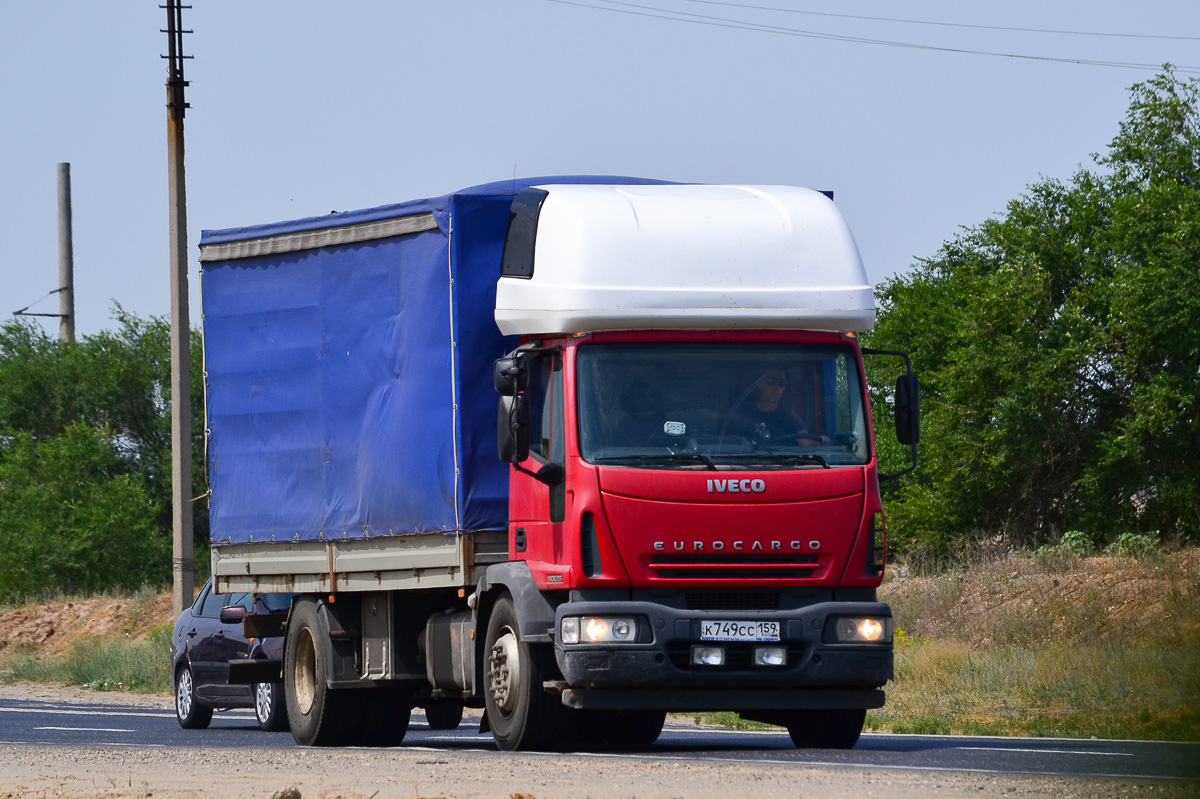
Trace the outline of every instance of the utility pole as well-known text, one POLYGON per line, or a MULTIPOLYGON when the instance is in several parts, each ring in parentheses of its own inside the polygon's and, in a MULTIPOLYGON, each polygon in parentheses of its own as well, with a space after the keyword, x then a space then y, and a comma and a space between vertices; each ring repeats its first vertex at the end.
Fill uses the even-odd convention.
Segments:
POLYGON ((58 215, 59 237, 59 270, 60 340, 64 343, 74 343, 75 337, 72 212, 70 173, 70 163, 58 163, 58 215))
POLYGON ((169 70, 167 79, 169 208, 170 212, 171 312, 172 504, 173 528, 173 609, 176 617, 192 604, 195 581, 192 506, 192 457, 190 392, 190 326, 188 302, 186 203, 184 161, 184 114, 188 105, 185 100, 184 60, 191 57, 183 55, 183 34, 192 32, 183 30, 181 0, 167 0, 167 26, 169 70))

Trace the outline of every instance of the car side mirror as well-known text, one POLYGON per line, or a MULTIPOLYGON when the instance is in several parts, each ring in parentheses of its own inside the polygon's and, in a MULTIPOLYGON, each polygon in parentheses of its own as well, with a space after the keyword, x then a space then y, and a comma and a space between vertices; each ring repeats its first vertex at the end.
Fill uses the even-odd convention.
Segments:
POLYGON ((242 622, 248 614, 247 609, 241 605, 230 605, 222 608, 220 612, 220 622, 227 624, 232 624, 242 622))

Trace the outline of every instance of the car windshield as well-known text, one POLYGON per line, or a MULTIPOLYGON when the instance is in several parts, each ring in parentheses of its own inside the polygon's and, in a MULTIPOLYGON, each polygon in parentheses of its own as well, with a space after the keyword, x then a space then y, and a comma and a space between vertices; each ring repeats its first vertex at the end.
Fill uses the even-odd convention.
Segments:
POLYGON ((261 593, 258 597, 265 609, 271 612, 277 612, 289 610, 294 594, 286 593, 261 593))
POLYGON ((648 468, 700 470, 829 468, 866 464, 870 454, 860 377, 853 348, 845 345, 738 343, 602 343, 582 346, 576 359, 581 455, 592 463, 648 468))

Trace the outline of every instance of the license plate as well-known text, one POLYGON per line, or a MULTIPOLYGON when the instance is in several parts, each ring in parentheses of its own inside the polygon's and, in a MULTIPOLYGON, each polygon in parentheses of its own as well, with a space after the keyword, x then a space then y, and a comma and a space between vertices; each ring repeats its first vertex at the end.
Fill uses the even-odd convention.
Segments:
POLYGON ((780 641, 779 622, 775 621, 714 621, 701 621, 701 641, 741 641, 776 642, 780 641))

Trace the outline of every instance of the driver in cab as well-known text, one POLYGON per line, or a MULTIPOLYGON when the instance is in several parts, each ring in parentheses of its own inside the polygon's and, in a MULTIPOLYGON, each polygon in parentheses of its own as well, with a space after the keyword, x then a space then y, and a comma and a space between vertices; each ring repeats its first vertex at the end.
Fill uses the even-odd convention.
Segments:
POLYGON ((753 388, 757 396, 751 405, 741 411, 739 420, 743 435, 756 443, 786 443, 810 446, 828 442, 828 438, 809 433, 804 419, 781 403, 789 383, 784 368, 773 367, 766 370, 757 380, 753 388))

